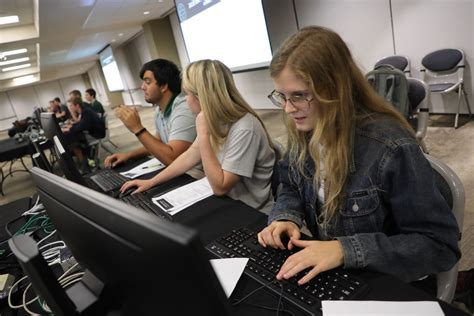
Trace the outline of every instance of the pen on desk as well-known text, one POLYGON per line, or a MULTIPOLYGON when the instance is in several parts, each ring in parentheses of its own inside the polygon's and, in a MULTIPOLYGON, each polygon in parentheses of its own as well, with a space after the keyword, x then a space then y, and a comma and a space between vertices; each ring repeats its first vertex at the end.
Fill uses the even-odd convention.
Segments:
POLYGON ((158 164, 156 165, 144 166, 141 168, 143 169, 153 168, 158 167, 162 165, 158 164))

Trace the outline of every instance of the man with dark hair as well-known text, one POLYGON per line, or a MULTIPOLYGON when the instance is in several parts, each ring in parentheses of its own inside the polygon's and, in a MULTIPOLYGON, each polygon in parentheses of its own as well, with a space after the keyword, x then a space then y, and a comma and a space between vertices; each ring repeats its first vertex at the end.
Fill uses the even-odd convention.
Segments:
POLYGON ((101 117, 103 116, 105 112, 103 107, 101 103, 97 100, 96 99, 96 91, 92 88, 85 90, 84 98, 85 96, 85 98, 89 103, 94 111, 99 114, 100 118, 101 117))
POLYGON ((61 121, 65 121, 71 118, 71 114, 68 108, 65 104, 61 104, 61 101, 59 97, 56 97, 51 101, 50 102, 52 106, 52 110, 55 114, 56 117, 61 121))
POLYGON ((88 169, 87 161, 84 157, 80 144, 86 141, 83 132, 86 131, 93 137, 99 139, 105 137, 105 125, 103 120, 89 107, 83 105, 82 99, 76 97, 69 101, 71 111, 79 113, 81 117, 80 121, 76 124, 72 124, 62 127, 62 130, 72 150, 80 162, 81 162, 84 169, 88 169))
POLYGON ((143 157, 151 154, 167 166, 190 147, 196 136, 195 121, 195 116, 190 110, 186 102, 185 96, 181 92, 181 85, 180 72, 177 66, 170 61, 163 59, 156 59, 144 64, 140 72, 140 77, 143 82, 141 87, 144 92, 146 101, 157 106, 155 118, 156 135, 153 135, 143 127, 137 109, 125 106, 121 106, 115 109, 115 114, 131 132, 135 134, 144 147, 125 153, 118 153, 108 156, 104 163, 106 167, 113 167, 130 159, 143 157))

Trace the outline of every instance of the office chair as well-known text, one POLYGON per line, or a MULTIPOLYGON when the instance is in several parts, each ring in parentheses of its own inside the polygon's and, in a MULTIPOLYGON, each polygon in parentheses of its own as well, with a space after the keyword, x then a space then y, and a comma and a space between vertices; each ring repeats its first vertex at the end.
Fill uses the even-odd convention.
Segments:
POLYGON ((107 148, 108 147, 103 144, 106 142, 110 143, 113 147, 118 148, 118 146, 111 141, 110 138, 110 134, 108 126, 108 118, 107 113, 104 113, 102 117, 103 121, 104 119, 105 126, 105 130, 106 132, 105 137, 100 140, 100 147, 101 147, 109 153, 112 154, 113 152, 107 148))
POLYGON ((376 62, 374 66, 374 70, 375 69, 382 65, 390 65, 400 70, 405 73, 406 76, 409 77, 411 72, 410 67, 410 61, 408 57, 400 55, 392 55, 394 56, 390 56, 384 57, 376 62))
POLYGON ((410 113, 407 118, 410 124, 412 125, 416 132, 416 138, 420 144, 424 152, 428 153, 425 145, 423 140, 426 135, 428 125, 429 121, 429 89, 425 82, 421 80, 414 78, 407 78, 409 87, 408 92, 408 98, 410 105, 410 113))
POLYGON ((91 136, 87 131, 83 131, 84 136, 85 134, 86 143, 83 148, 86 153, 85 155, 86 159, 94 161, 93 162, 92 171, 94 171, 101 168, 99 168, 100 164, 99 154, 101 142, 102 139, 98 139, 91 136))
POLYGON ((465 63, 464 52, 460 49, 443 49, 428 53, 421 61, 423 67, 420 71, 423 77, 422 80, 428 84, 431 93, 436 93, 443 94, 451 92, 458 92, 458 101, 457 110, 455 118, 454 128, 458 128, 458 122, 460 110, 461 95, 463 95, 470 117, 472 113, 468 99, 465 92, 463 79, 465 63))
MULTIPOLYGON (((461 181, 451 168, 441 161, 429 155, 425 154, 432 167, 435 172, 435 177, 437 186, 441 193, 452 210, 457 221, 460 232, 462 231, 465 202, 465 196, 464 187, 461 181)), ((458 261, 450 270, 443 272, 437 273, 437 298, 446 302, 451 303, 455 293, 456 287, 459 264, 458 261)), ((459 238, 461 240, 461 234, 459 238)))
POLYGON ((284 147, 278 140, 274 139, 272 140, 273 144, 273 148, 275 152, 275 162, 273 167, 273 171, 271 179, 271 188, 274 199, 276 201, 280 186, 280 182, 279 161, 284 158, 283 157, 285 153, 285 151, 284 147))

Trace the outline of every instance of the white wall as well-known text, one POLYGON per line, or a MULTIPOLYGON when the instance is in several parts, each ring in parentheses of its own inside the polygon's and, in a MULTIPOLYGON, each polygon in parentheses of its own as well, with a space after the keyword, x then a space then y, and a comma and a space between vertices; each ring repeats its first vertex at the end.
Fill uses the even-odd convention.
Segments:
POLYGON ((56 97, 60 97, 62 102, 65 102, 68 92, 72 90, 77 89, 83 92, 87 88, 81 76, 74 76, 53 81, 25 86, 4 92, 0 92, 0 130, 5 130, 12 127, 12 122, 18 119, 23 119, 29 116, 31 116, 35 107, 40 106, 45 108, 49 106, 49 101, 56 97))
POLYGON ((146 42, 146 39, 143 33, 137 36, 132 40, 124 45, 114 50, 114 56, 118 65, 124 84, 126 90, 121 94, 125 105, 138 105, 147 106, 151 105, 144 100, 144 96, 141 87, 141 81, 138 75, 143 64, 151 60, 150 50, 146 42))

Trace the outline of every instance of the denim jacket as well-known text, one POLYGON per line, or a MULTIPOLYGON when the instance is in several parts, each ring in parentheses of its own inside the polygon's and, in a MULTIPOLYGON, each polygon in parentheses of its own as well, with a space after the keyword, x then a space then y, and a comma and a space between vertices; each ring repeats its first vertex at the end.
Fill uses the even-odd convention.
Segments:
MULTIPOLYGON (((304 220, 315 239, 337 239, 341 242, 344 252, 344 268, 367 268, 396 276, 406 281, 413 281, 425 275, 448 270, 461 258, 458 243, 459 230, 454 216, 436 186, 433 171, 414 138, 396 122, 387 118, 379 118, 356 128, 352 154, 347 181, 345 186, 343 204, 326 232, 321 232, 316 220, 320 211, 311 176, 304 176, 298 172, 296 168, 289 165, 288 154, 280 163, 280 178, 282 189, 269 216, 269 223, 276 220, 288 220, 294 222, 301 227, 304 220)), ((305 164, 305 175, 314 175, 315 165, 310 157, 305 164)))

